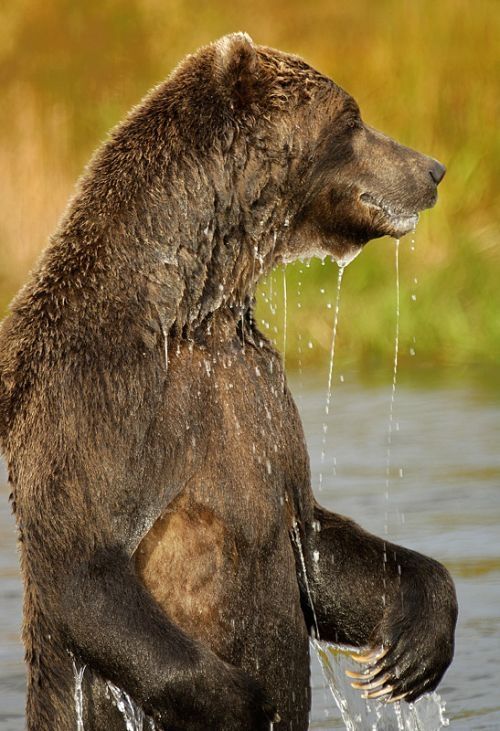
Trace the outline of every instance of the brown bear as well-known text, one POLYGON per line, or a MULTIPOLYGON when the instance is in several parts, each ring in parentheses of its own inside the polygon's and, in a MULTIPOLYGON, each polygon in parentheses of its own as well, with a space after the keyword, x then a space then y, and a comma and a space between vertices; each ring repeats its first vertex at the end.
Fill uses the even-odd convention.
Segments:
POLYGON ((356 102, 333 82, 294 56, 256 45, 245 34, 233 34, 192 54, 115 129, 91 162, 46 252, 14 302, 0 333, 0 443, 7 460, 18 529, 25 591, 23 632, 28 670, 27 722, 29 731, 76 729, 73 662, 86 666, 82 685, 84 730, 124 729, 109 687, 121 689, 162 729, 216 730, 307 729, 310 699, 308 642, 315 614, 321 639, 367 648, 367 671, 360 683, 370 695, 411 700, 436 687, 452 657, 457 608, 453 584, 446 570, 433 560, 369 534, 347 518, 327 512, 314 501, 302 427, 276 351, 256 327, 252 313, 256 283, 275 264, 318 253, 345 260, 376 236, 401 236, 416 225, 418 211, 433 205, 444 168, 436 161, 396 143, 363 123, 356 102))

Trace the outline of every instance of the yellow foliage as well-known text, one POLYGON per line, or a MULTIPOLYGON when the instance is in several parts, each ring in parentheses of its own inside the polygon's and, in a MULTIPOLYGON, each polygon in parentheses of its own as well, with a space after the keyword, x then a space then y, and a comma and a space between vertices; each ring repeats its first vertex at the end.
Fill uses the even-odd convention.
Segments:
MULTIPOLYGON (((430 333, 421 345, 430 357, 440 357, 451 349, 458 360, 488 359, 491 352, 500 352, 500 298, 497 283, 500 274, 498 204, 500 169, 499 101, 500 51, 500 15, 497 0, 338 0, 252 0, 85 0, 21 0, 2 4, 0 11, 0 74, 3 96, 0 132, 0 303, 4 308, 54 229, 83 164, 105 133, 152 84, 165 77, 183 55, 221 35, 234 30, 247 30, 256 42, 298 53, 350 91, 360 104, 365 120, 400 140, 442 160, 448 168, 437 209, 424 216, 418 230, 418 273, 425 279, 424 294, 434 306, 442 308, 439 322, 433 322, 431 305, 414 315, 413 327, 430 333)), ((384 328, 384 314, 392 297, 380 284, 381 268, 388 262, 377 263, 375 256, 357 264, 352 285, 358 299, 352 305, 362 313, 368 302, 384 328)), ((375 353, 385 337, 370 318, 370 328, 361 326, 348 336, 353 354, 375 353)), ((317 309, 314 293, 306 288, 304 338, 309 338, 307 319, 321 343, 328 341, 325 316, 317 309)), ((313 281, 322 282, 325 275, 317 268, 313 281)))

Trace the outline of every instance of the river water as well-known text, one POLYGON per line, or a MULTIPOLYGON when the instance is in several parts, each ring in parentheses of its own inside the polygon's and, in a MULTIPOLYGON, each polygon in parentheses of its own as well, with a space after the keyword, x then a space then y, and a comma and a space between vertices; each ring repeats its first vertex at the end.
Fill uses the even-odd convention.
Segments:
MULTIPOLYGON (((366 386, 348 375, 336 377, 326 445, 326 459, 321 460, 325 398, 324 382, 291 382, 303 419, 311 457, 313 483, 319 499, 326 507, 351 517, 371 531, 390 538, 445 562, 457 584, 460 609, 455 660, 439 689, 454 731, 500 730, 500 393, 469 381, 398 388, 394 409, 389 489, 386 497, 387 422, 391 385, 366 386), (320 469, 323 483, 318 491, 320 469)), ((4 469, 0 467, 0 650, 0 731, 19 731, 23 730, 24 676, 19 630, 21 611, 21 591, 16 554, 14 526, 7 500, 4 469)), ((311 729, 323 730, 344 728, 315 657, 312 662, 313 702, 311 729)))

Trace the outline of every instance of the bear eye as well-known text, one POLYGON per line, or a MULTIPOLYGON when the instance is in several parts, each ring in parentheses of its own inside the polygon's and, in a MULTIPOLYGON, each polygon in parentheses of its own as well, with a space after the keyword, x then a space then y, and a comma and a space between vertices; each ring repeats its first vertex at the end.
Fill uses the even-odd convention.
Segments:
POLYGON ((361 128, 362 124, 361 119, 358 117, 353 117, 352 119, 351 117, 347 123, 348 128, 351 129, 357 129, 361 128))

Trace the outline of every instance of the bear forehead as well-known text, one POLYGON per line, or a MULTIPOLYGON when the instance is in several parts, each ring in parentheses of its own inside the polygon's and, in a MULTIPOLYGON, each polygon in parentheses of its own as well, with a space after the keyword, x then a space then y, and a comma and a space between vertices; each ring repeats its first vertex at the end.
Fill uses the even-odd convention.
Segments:
POLYGON ((211 48, 215 50, 216 58, 216 64, 226 69, 231 69, 237 76, 241 71, 241 66, 247 64, 255 77, 265 77, 276 88, 284 91, 288 94, 292 94, 297 90, 306 90, 311 98, 315 92, 324 92, 331 95, 345 97, 349 96, 331 79, 310 65, 298 56, 266 46, 255 44, 249 35, 243 32, 238 32, 224 36, 213 43, 211 48))

